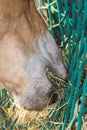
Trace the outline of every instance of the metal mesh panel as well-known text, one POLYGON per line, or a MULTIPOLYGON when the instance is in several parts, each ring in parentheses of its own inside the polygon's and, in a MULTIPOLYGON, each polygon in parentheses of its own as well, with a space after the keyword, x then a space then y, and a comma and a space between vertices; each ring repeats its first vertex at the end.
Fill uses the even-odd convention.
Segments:
MULTIPOLYGON (((57 41, 60 39, 61 44, 60 45, 61 49, 63 49, 65 58, 67 63, 68 69, 69 67, 69 72, 70 76, 66 92, 65 91, 64 99, 62 99, 61 104, 59 108, 58 107, 50 111, 49 115, 48 116, 50 122, 47 122, 46 126, 49 130, 54 129, 62 130, 78 129, 79 130, 83 129, 84 125, 84 118, 86 114, 87 110, 87 104, 86 106, 87 99, 86 94, 87 96, 87 0, 44 0, 45 4, 44 5, 42 1, 38 9, 43 13, 44 10, 48 11, 47 12, 47 16, 49 17, 48 26, 49 29, 52 34, 57 41), (57 35, 55 34, 56 32, 61 34, 57 35), (58 37, 59 35, 60 37, 60 38, 58 37)), ((45 129, 43 125, 41 129, 45 129)))

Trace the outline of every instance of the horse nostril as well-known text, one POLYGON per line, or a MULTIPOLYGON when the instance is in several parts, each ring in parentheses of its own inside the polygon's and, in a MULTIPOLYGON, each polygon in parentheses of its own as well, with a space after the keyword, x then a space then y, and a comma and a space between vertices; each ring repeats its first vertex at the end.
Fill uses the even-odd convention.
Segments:
POLYGON ((51 97, 49 104, 50 105, 51 105, 59 101, 60 101, 60 95, 58 93, 54 92, 51 97))

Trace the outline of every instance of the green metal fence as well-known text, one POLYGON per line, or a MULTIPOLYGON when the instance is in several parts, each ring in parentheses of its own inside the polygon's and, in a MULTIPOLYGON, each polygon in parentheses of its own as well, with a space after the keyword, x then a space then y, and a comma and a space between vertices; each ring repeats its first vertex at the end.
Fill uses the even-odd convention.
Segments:
POLYGON ((59 130, 69 130, 74 129, 80 130, 84 128, 84 117, 86 116, 87 110, 87 63, 87 0, 43 0, 45 1, 41 1, 41 3, 38 9, 43 12, 44 10, 47 11, 47 15, 49 18, 48 25, 49 23, 49 29, 52 34, 55 38, 56 39, 58 39, 57 42, 60 38, 61 44, 61 49, 63 49, 67 65, 69 69, 70 79, 69 78, 67 89, 64 96, 64 99, 62 99, 60 107, 55 108, 49 112, 48 116, 47 117, 49 118, 49 122, 46 123, 46 128, 43 126, 40 128, 44 130, 47 128, 49 130, 54 130, 55 128, 59 130), (55 32, 58 32, 59 35, 56 35, 55 32))

